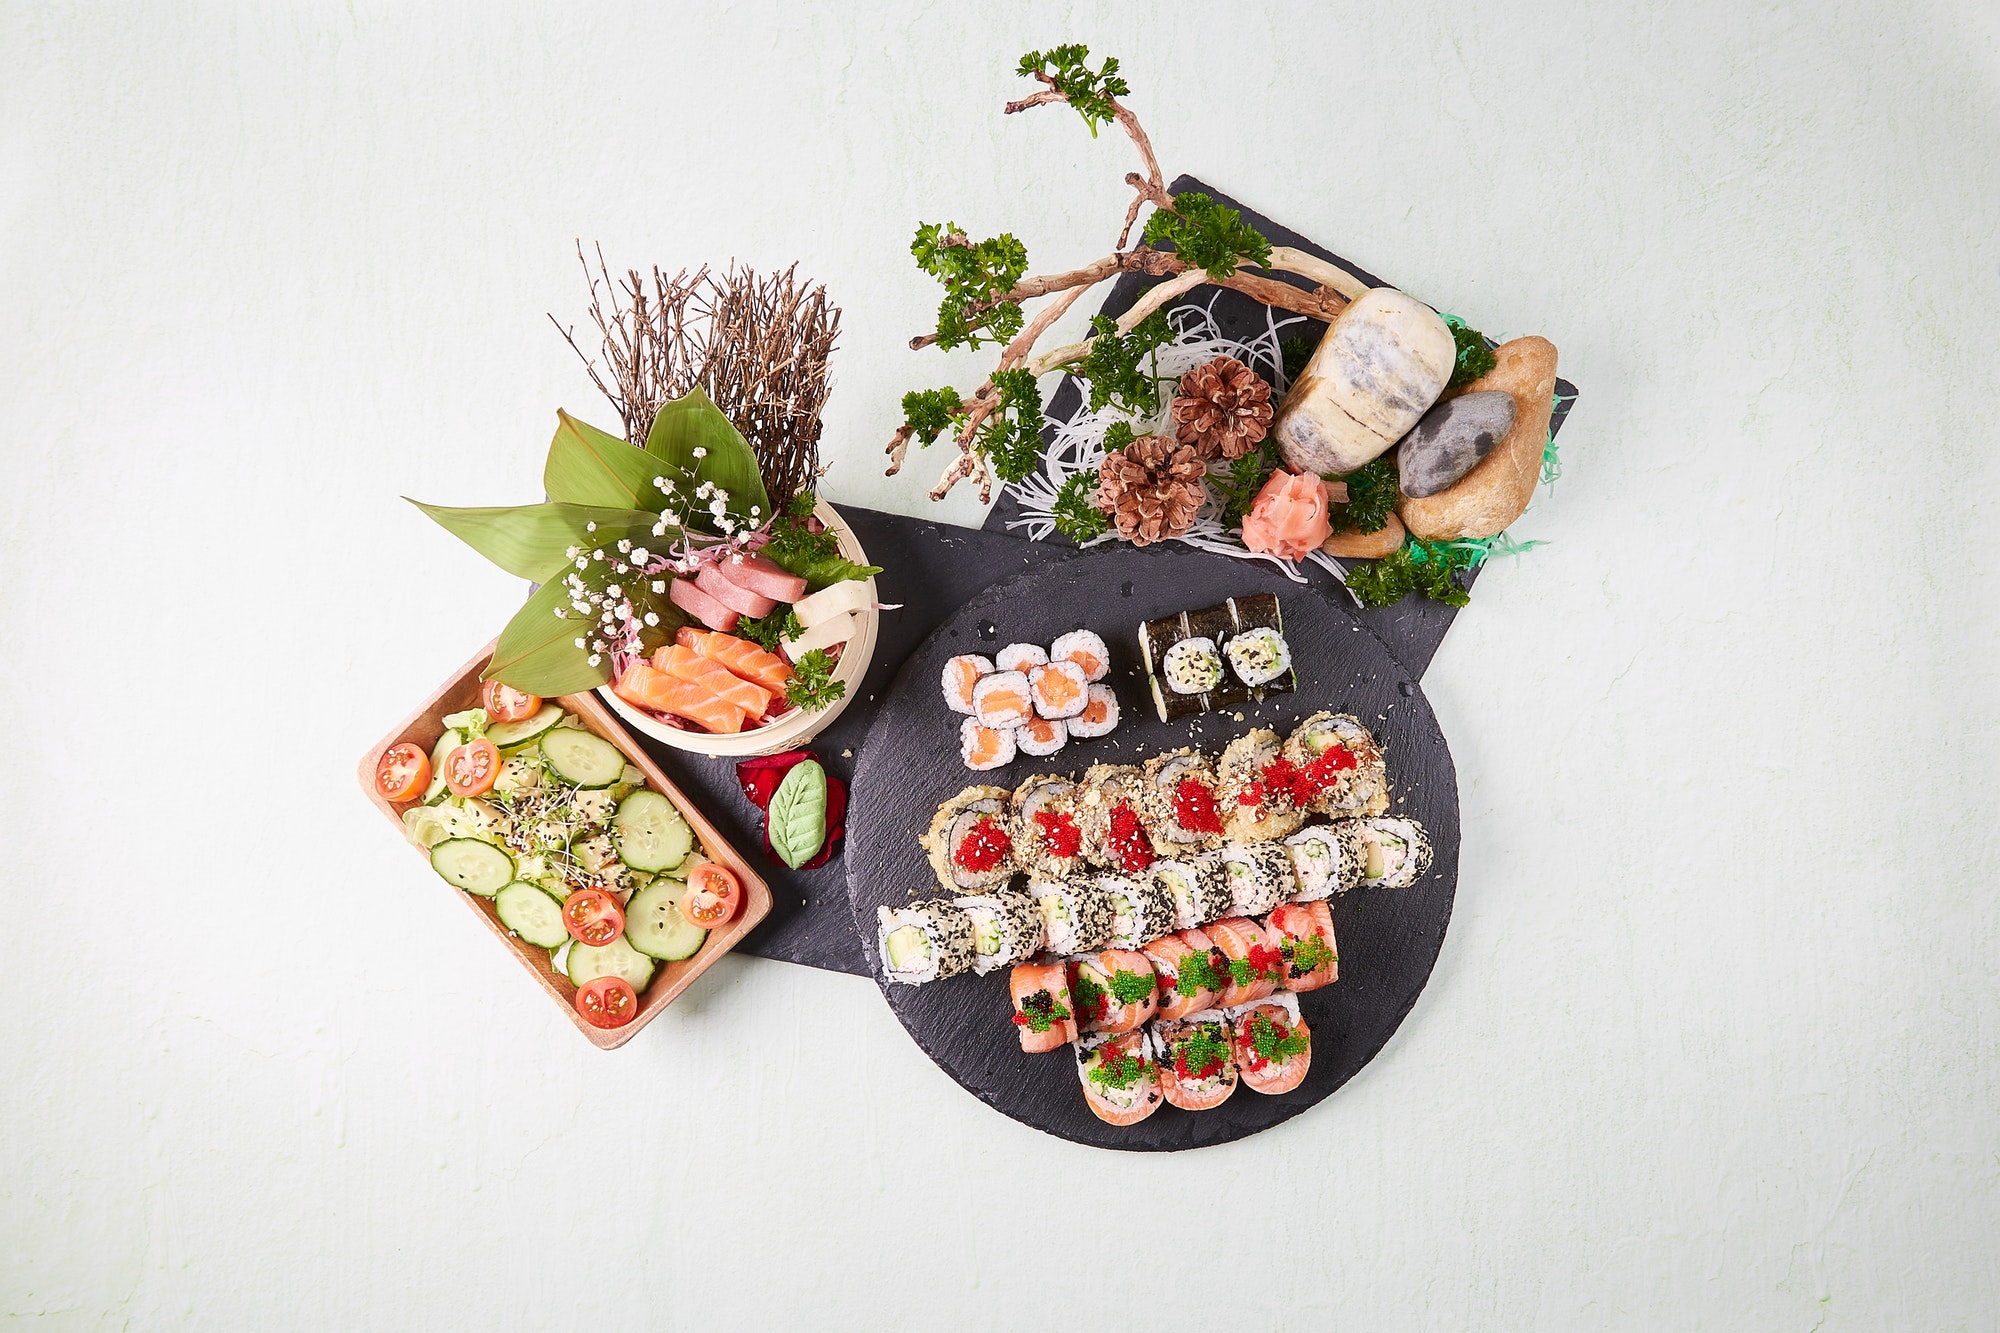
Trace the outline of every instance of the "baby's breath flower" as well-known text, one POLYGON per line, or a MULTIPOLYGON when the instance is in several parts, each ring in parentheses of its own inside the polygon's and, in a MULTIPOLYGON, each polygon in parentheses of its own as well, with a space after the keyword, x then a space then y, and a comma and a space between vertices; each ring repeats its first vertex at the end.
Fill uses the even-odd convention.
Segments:
POLYGON ((616 549, 621 553, 629 553, 632 549, 632 544, 629 538, 620 538, 616 545, 616 549))
POLYGON ((622 589, 620 585, 616 584, 608 584, 604 592, 609 596, 616 597, 622 595, 622 589))
POLYGON ((586 532, 590 532, 594 533, 597 529, 597 524, 593 521, 588 521, 586 524, 586 532))
POLYGON ((644 614, 644 623, 648 626, 656 626, 661 622, 657 612, 649 611, 644 614))
POLYGON ((592 559, 599 562, 604 561, 605 555, 602 549, 597 549, 592 552, 592 559))
POLYGON ((578 637, 573 640, 574 647, 580 650, 586 648, 586 640, 582 637, 578 637))
POLYGON ((695 459, 701 459, 706 457, 708 452, 705 447, 696 447, 692 452, 695 459))
POLYGON ((602 656, 598 653, 592 653, 587 660, 588 664, 594 667, 600 665, 602 661, 602 656))
POLYGON ((574 561, 575 565, 578 570, 582 570, 587 569, 589 563, 587 559, 579 556, 574 561))
POLYGON ((558 606, 552 609, 556 618, 567 618, 568 612, 568 608, 558 606))
POLYGON ((643 565, 650 560, 650 552, 644 547, 635 547, 630 553, 632 559, 635 564, 643 565))
POLYGON ((566 549, 565 555, 567 559, 574 560, 580 553, 580 548, 575 546, 571 546, 566 549))
POLYGON ((651 591, 655 594, 661 594, 666 592, 666 580, 653 580, 650 585, 651 591))

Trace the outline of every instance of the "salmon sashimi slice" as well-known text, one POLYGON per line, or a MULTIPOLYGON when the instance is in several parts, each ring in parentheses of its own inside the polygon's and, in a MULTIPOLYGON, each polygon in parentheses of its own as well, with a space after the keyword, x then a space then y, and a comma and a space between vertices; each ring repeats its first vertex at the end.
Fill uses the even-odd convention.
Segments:
POLYGON ((1273 910, 1266 919, 1267 925, 1284 938, 1279 947, 1284 962, 1279 985, 1295 992, 1311 991, 1333 983, 1338 977, 1338 958, 1330 908, 1325 900, 1303 904, 1297 903, 1283 905, 1273 910))
POLYGON ((1232 917, 1207 925, 1206 932, 1229 961, 1229 981, 1218 1000, 1219 1007, 1230 1008, 1267 998, 1275 990, 1283 967, 1283 957, 1279 949, 1283 937, 1250 918, 1232 917))
POLYGON ((1109 949, 1074 960, 1070 987, 1076 1008, 1080 1032, 1124 1034, 1140 1027, 1152 1017, 1157 1005, 1157 979, 1150 961, 1142 951, 1109 949), (1145 984, 1145 993, 1129 1000, 1122 993, 1136 993, 1141 982, 1145 984))
POLYGON ((742 709, 720 698, 697 684, 657 670, 646 662, 633 662, 614 684, 614 692, 627 701, 645 709, 682 718, 713 732, 731 734, 741 731, 745 715, 742 709))
POLYGON ((1157 1063, 1149 1056, 1146 1034, 1135 1031, 1076 1046, 1077 1066, 1087 1105, 1098 1118, 1115 1126, 1128 1126, 1149 1117, 1163 1102, 1157 1063), (1105 1073, 1094 1079, 1092 1074, 1102 1068, 1105 1073))
POLYGON ((806 579, 791 573, 761 554, 735 554, 721 561, 715 566, 720 576, 739 587, 760 595, 775 603, 794 603, 804 596, 808 587, 806 579))
POLYGON ((1199 984, 1199 977, 1206 975, 1227 978, 1227 960, 1201 929, 1191 929, 1162 937, 1145 945, 1143 951, 1154 966, 1158 979, 1158 1017, 1164 1020, 1177 1020, 1213 1006, 1221 994, 1219 987, 1199 984), (1197 969, 1193 976, 1188 975, 1190 958, 1197 969))
POLYGON ((669 597, 674 604, 715 631, 727 631, 734 628, 739 618, 738 613, 717 600, 693 581, 678 577, 669 584, 669 597))
POLYGON ((1077 1039, 1078 1029, 1065 969, 1062 964, 1019 964, 1010 973, 1010 991, 1022 1049, 1029 1053, 1043 1053, 1059 1049, 1077 1039))
POLYGON ((652 663, 655 669, 699 685, 718 697, 741 708, 749 719, 762 718, 770 710, 771 696, 762 686, 737 677, 720 663, 704 657, 676 643, 663 646, 656 651, 652 663))
POLYGON ((1230 1029, 1232 1049, 1244 1083, 1254 1091, 1270 1096, 1290 1091, 1301 1084, 1309 1068, 1311 1056, 1309 1027, 1281 1004, 1259 1004, 1238 1016, 1230 1029), (1303 1049, 1294 1049, 1302 1039, 1303 1049))
POLYGON ((788 682, 794 677, 791 668, 781 657, 764 651, 748 641, 728 634, 707 632, 684 626, 678 633, 676 642, 702 656, 719 662, 737 676, 762 686, 774 696, 782 695, 788 682))
POLYGON ((775 601, 751 590, 740 587, 724 576, 716 565, 703 565, 696 575, 696 583, 699 588, 725 606, 741 615, 756 618, 769 614, 776 605, 775 601))
POLYGON ((1211 1109, 1225 1102, 1236 1088, 1239 1078, 1231 1050, 1229 1027, 1217 1018, 1202 1018, 1157 1026, 1156 1037, 1161 1053, 1159 1072, 1162 1093, 1170 1104, 1190 1112, 1211 1109))

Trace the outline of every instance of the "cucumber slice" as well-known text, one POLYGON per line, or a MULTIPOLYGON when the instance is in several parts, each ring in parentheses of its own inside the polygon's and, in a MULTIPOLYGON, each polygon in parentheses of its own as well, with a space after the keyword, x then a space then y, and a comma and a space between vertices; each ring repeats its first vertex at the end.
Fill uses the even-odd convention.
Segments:
POLYGON ((601 976, 614 975, 622 978, 637 992, 643 992, 652 978, 655 966, 652 959, 638 951, 622 936, 603 946, 590 946, 577 942, 572 944, 567 957, 567 974, 572 983, 580 987, 601 976))
POLYGON ((651 790, 641 790, 632 793, 620 804, 611 822, 612 834, 620 857, 627 865, 639 870, 654 872, 670 870, 682 863, 692 849, 693 837, 691 828, 671 801, 662 794, 651 790))
POLYGON ((462 889, 480 896, 492 897, 513 880, 515 868, 513 860, 504 850, 487 842, 462 837, 446 839, 431 849, 431 864, 440 876, 462 889))
POLYGON ((543 756, 556 775, 572 785, 587 788, 606 787, 617 781, 625 766, 624 756, 615 746, 592 733, 568 728, 557 728, 543 734, 540 743, 543 756))
POLYGON ((522 939, 541 948, 555 948, 567 935, 560 907, 542 890, 529 883, 515 881, 501 889, 495 899, 496 912, 501 922, 522 939))
POLYGON ((637 893, 626 906, 626 938, 639 952, 664 961, 677 961, 692 957, 702 946, 708 932, 687 922, 678 911, 678 903, 686 885, 675 880, 661 878, 637 893))
POLYGON ((558 705, 551 703, 545 705, 529 718, 513 722, 502 722, 490 725, 485 736, 497 747, 503 750, 524 744, 550 730, 563 719, 563 709, 558 705))
POLYGON ((426 804, 434 801, 447 791, 446 769, 445 761, 453 750, 466 743, 465 733, 454 729, 447 729, 441 735, 433 749, 431 759, 433 777, 423 799, 426 804))

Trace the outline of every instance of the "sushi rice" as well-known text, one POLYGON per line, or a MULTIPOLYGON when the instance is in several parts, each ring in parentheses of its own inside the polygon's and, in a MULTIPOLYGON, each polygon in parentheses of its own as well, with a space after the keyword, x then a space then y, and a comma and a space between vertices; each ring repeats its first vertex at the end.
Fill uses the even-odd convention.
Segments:
POLYGON ((1235 916, 1259 916, 1293 898, 1298 888, 1289 856, 1282 847, 1266 843, 1229 843, 1218 852, 1223 879, 1229 889, 1235 916))
POLYGON ((1182 695, 1203 694, 1215 688, 1224 679, 1222 658, 1213 640, 1206 637, 1190 637, 1181 639, 1170 646, 1164 654, 1161 674, 1169 690, 1182 695))
POLYGON ((1061 751, 1069 737, 1068 725, 1063 720, 1034 715, 1012 731, 1014 742, 1020 752, 1035 757, 1046 757, 1061 751))
MULTIPOLYGON (((1013 762, 1020 739, 1016 729, 987 727, 977 717, 968 717, 961 723, 961 759, 967 768, 977 771, 996 769, 1013 762)), ((1053 751, 1030 750, 1031 754, 1051 753, 1053 751)))
POLYGON ((1344 822, 1331 825, 1309 827, 1286 839, 1283 845, 1291 861, 1298 888, 1295 900, 1301 902, 1318 901, 1346 891, 1361 882, 1366 856, 1365 846, 1359 834, 1348 824, 1344 822))
POLYGON ((1025 672, 1033 666, 1045 664, 1050 660, 1047 651, 1038 645, 1026 643, 1012 643, 1001 649, 995 656, 996 668, 1002 672, 1025 672))
POLYGON ((1256 627, 1231 636, 1224 649, 1231 667, 1239 680, 1252 687, 1262 686, 1283 675, 1292 668, 1289 646, 1277 630, 1269 627, 1256 627))
POLYGON ((1176 910, 1171 892, 1150 872, 1136 879, 1114 874, 1099 874, 1094 883, 1108 895, 1113 911, 1113 932, 1110 948, 1135 949, 1176 929, 1176 910))
POLYGON ((981 678, 973 688, 973 714, 983 725, 996 729, 1010 729, 1020 726, 1033 714, 1032 697, 1026 675, 1016 670, 1002 670, 981 678))
POLYGON ((1078 714, 1066 720, 1069 736, 1079 739, 1092 739, 1108 735, 1117 727, 1120 717, 1117 696, 1110 686, 1092 682, 1088 687, 1086 704, 1078 714))
POLYGON ((951 658, 941 671, 941 686, 945 703, 952 711, 969 715, 973 712, 973 689, 979 679, 994 672, 995 666, 991 660, 977 654, 966 654, 951 658))
POLYGON ((1113 931, 1114 915, 1109 895, 1096 885, 1077 881, 1031 881, 1027 891, 1036 900, 1045 924, 1045 947, 1052 953, 1064 955, 1098 951, 1110 945, 1113 931))

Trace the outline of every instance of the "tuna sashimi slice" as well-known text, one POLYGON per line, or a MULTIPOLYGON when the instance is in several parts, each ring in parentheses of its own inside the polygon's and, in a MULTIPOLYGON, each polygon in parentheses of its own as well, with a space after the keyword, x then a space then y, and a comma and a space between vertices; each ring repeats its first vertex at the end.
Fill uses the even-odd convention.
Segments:
POLYGON ((803 597, 808 585, 805 579, 791 573, 761 554, 731 556, 716 566, 721 576, 737 586, 770 599, 775 602, 792 603, 803 597))
POLYGON ((720 663, 703 657, 677 643, 663 646, 655 653, 652 664, 655 669, 697 684, 722 699, 741 708, 749 719, 761 718, 770 709, 771 695, 760 685, 737 677, 720 663))
POLYGON ((766 615, 777 605, 775 601, 758 593, 741 587, 725 577, 718 566, 713 564, 701 567, 696 576, 697 586, 728 608, 746 616, 759 617, 766 615))
POLYGON ((763 686, 775 696, 784 693, 786 684, 793 678, 792 668, 782 658, 761 649, 746 640, 724 633, 710 633, 684 626, 678 633, 677 642, 704 657, 720 662, 735 675, 763 686))
POLYGON ((669 588, 669 596, 673 603, 711 629, 725 633, 733 629, 739 618, 739 614, 687 579, 674 579, 669 588))
POLYGON ((614 684, 614 692, 627 701, 642 708, 683 718, 716 733, 735 733, 741 731, 745 715, 743 709, 717 696, 700 685, 657 670, 643 661, 631 663, 614 684))

